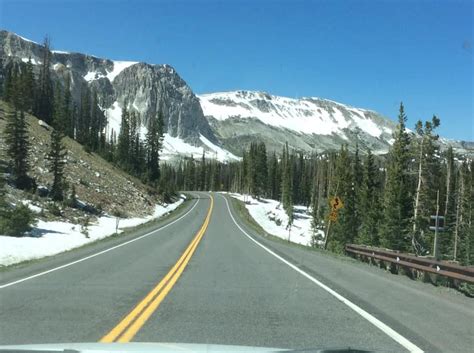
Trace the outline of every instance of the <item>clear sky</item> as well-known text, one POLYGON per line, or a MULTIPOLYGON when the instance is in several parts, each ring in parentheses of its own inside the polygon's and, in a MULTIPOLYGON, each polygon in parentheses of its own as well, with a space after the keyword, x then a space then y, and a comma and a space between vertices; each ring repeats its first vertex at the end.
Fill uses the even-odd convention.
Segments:
POLYGON ((352 1, 245 0, 93 1, 0 0, 0 27, 39 42, 48 33, 55 49, 82 52, 113 59, 165 63, 173 65, 196 93, 202 93, 240 89, 257 90, 290 97, 317 96, 364 108, 372 109, 392 118, 396 118, 399 102, 404 101, 411 129, 417 119, 427 120, 435 113, 441 118, 440 134, 446 137, 474 141, 473 88, 473 0, 352 1))

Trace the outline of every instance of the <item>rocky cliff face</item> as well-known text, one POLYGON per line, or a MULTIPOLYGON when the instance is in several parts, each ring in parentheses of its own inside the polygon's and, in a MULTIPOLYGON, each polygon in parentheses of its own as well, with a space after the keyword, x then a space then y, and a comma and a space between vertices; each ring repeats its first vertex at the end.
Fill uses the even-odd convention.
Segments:
MULTIPOLYGON (((134 62, 115 61, 95 57, 90 55, 57 51, 53 51, 51 63, 54 79, 64 84, 65 80, 68 75, 72 78, 71 87, 74 99, 78 102, 81 94, 81 88, 86 85, 97 91, 101 107, 110 113, 111 124, 110 128, 117 129, 120 121, 121 108, 126 107, 130 110, 134 110, 140 113, 143 126, 147 126, 148 120, 157 114, 161 107, 165 118, 165 127, 169 136, 176 137, 194 145, 202 145, 201 135, 213 143, 218 143, 208 123, 203 114, 199 101, 190 88, 170 65, 156 65, 134 62)), ((44 50, 42 46, 10 32, 0 30, 0 57, 4 66, 13 60, 18 61, 27 61, 31 59, 37 70, 42 61, 44 50)))

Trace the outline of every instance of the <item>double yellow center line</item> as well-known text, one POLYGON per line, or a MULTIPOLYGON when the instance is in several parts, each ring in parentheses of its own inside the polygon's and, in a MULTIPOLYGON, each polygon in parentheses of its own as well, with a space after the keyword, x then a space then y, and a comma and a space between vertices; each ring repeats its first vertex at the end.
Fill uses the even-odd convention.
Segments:
POLYGON ((99 341, 105 343, 118 342, 129 342, 146 322, 158 307, 177 281, 194 253, 208 226, 213 209, 214 201, 212 195, 210 197, 211 203, 207 215, 203 224, 189 245, 176 263, 163 279, 145 297, 123 320, 99 341))

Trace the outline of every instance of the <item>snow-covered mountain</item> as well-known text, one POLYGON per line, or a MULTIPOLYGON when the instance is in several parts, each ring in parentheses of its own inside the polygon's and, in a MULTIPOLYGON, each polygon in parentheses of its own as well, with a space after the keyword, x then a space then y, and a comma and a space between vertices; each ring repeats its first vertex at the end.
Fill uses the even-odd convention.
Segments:
MULTIPOLYGON (((362 151, 369 149, 378 154, 385 154, 393 142, 393 132, 396 128, 396 122, 371 110, 357 108, 333 101, 316 97, 306 97, 297 99, 277 96, 262 92, 240 90, 236 91, 198 95, 203 112, 215 134, 225 148, 239 155, 254 140, 264 141, 269 149, 280 151, 286 140, 292 148, 309 152, 340 148, 341 144, 347 144, 350 149, 354 149, 357 142, 362 151)), ((474 142, 457 141, 441 138, 440 142, 443 149, 451 144, 457 153, 474 155, 474 142)))
MULTIPOLYGON (((80 100, 84 85, 98 93, 99 104, 106 112, 108 118, 107 137, 113 131, 119 132, 122 108, 138 112, 141 118, 142 128, 144 133, 149 119, 162 109, 165 117, 165 130, 164 156, 167 160, 180 155, 201 155, 204 149, 208 157, 224 160, 236 160, 253 141, 265 141, 268 150, 280 151, 286 140, 292 149, 309 152, 340 148, 341 144, 348 144, 349 148, 354 148, 357 142, 362 151, 369 148, 376 153, 386 153, 391 143, 395 122, 373 111, 354 107, 321 98, 303 98, 297 99, 281 97, 262 92, 240 91, 205 94, 197 96, 171 65, 158 65, 132 61, 115 61, 85 54, 53 50, 51 66, 53 80, 64 85, 68 76, 71 80, 71 91, 77 104, 80 100)), ((8 31, 0 30, 0 84, 2 84, 2 69, 12 61, 27 61, 31 58, 37 72, 43 56, 43 46, 8 31)), ((460 152, 474 153, 473 142, 443 140, 444 145, 452 145, 460 152)))
MULTIPOLYGON (((64 85, 68 76, 71 80, 71 89, 74 100, 79 103, 83 87, 86 86, 98 93, 99 104, 106 112, 108 118, 107 137, 113 129, 117 134, 120 127, 122 108, 138 112, 141 118, 142 131, 145 131, 150 117, 154 117, 161 108, 165 119, 165 155, 167 159, 177 155, 202 155, 204 149, 208 156, 222 160, 234 160, 239 158, 223 150, 203 114, 198 99, 186 83, 170 65, 159 65, 130 61, 114 61, 85 54, 53 50, 51 63, 52 77, 54 81, 64 85)), ((43 46, 8 31, 0 30, 0 85, 1 83, 1 69, 7 66, 11 61, 27 62, 30 58, 38 73, 43 56, 43 46)))
POLYGON ((395 124, 392 120, 385 118, 373 111, 356 108, 332 101, 315 97, 296 99, 271 95, 264 92, 242 91, 206 94, 198 96, 204 113, 211 125, 226 147, 236 151, 245 146, 247 141, 258 139, 265 141, 272 148, 279 149, 286 140, 295 148, 307 151, 322 150, 329 148, 339 148, 340 144, 345 143, 353 146, 357 140, 362 148, 370 148, 377 151, 386 151, 392 141, 392 134, 395 124))

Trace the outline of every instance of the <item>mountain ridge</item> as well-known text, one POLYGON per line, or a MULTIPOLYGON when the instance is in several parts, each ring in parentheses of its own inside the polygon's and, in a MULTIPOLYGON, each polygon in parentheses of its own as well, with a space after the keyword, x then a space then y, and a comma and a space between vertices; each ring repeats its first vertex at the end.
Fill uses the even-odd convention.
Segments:
MULTIPOLYGON (((106 133, 109 137, 113 129, 118 134, 122 107, 137 112, 141 115, 142 132, 146 131, 148 119, 163 110, 165 117, 165 154, 169 160, 178 156, 200 155, 204 152, 223 160, 236 160, 251 143, 257 141, 266 143, 269 150, 280 151, 286 140, 292 149, 307 152, 318 152, 340 148, 341 144, 347 144, 351 150, 358 145, 362 152, 370 149, 377 154, 386 154, 393 140, 392 135, 397 123, 371 109, 359 108, 332 100, 313 96, 297 98, 278 96, 262 91, 241 90, 200 94, 196 95, 174 67, 168 64, 153 64, 136 61, 113 60, 72 51, 52 50, 52 65, 53 79, 64 85, 67 75, 71 77, 71 91, 76 101, 80 101, 81 89, 84 85, 99 93, 99 106, 105 111, 109 121, 106 133)), ((0 54, 4 68, 9 61, 27 61, 29 57, 36 66, 41 62, 42 45, 11 32, 0 30, 0 54)), ((457 152, 474 154, 474 142, 441 139, 443 146, 453 145, 457 152)))

